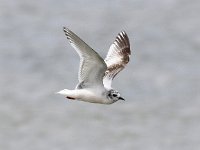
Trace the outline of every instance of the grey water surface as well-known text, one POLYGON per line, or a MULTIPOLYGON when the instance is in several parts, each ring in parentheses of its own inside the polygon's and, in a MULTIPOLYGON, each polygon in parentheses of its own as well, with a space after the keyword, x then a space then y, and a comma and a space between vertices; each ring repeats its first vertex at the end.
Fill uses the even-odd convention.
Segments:
POLYGON ((0 150, 200 150, 200 21, 199 17, 200 11, 200 1, 196 0, 124 0, 106 1, 88 0, 84 1, 78 0, 62 0, 58 1, 52 0, 36 0, 32 1, 20 0, 0 0, 0 150), (79 57, 68 42, 62 30, 63 26, 68 27, 82 38, 103 57, 105 57, 110 45, 121 30, 125 30, 130 39, 132 53, 131 60, 126 69, 119 74, 114 81, 113 87, 119 91, 126 100, 125 102, 118 102, 112 105, 100 105, 68 100, 54 93, 64 88, 73 89, 78 82, 77 77, 79 62, 79 57))

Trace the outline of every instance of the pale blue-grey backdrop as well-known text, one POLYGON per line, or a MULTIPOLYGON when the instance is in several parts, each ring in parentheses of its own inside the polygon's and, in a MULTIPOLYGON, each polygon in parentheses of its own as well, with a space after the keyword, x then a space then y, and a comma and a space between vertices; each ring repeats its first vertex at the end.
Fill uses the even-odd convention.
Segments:
POLYGON ((200 149, 200 36, 200 21, 199 17, 200 11, 200 0, 123 0, 107 0, 70 0, 36 0, 32 1, 20 0, 0 0, 0 119, 0 150, 7 150, 134 150, 195 150, 200 149), (132 50, 131 60, 126 69, 121 72, 115 80, 113 86, 121 92, 126 101, 107 106, 74 101, 70 101, 59 95, 54 95, 55 92, 65 88, 73 89, 77 83, 77 74, 79 62, 79 57, 69 44, 62 30, 63 25, 69 28, 82 38, 104 58, 110 45, 114 40, 118 32, 125 30, 129 36, 132 50))

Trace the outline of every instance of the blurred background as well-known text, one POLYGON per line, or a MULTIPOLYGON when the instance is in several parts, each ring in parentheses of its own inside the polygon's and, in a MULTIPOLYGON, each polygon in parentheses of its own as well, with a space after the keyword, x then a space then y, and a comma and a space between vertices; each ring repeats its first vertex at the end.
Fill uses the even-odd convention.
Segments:
POLYGON ((200 0, 166 0, 162 1, 156 0, 112 0, 108 1, 104 0, 99 1, 95 0, 62 0, 58 1, 52 0, 37 0, 33 1, 19 0, 0 0, 0 109, 0 149, 5 150, 101 150, 193 150, 200 149, 200 36, 199 32, 200 26, 199 12, 200 0), (79 62, 79 57, 68 42, 62 30, 63 26, 68 27, 83 39, 103 57, 105 57, 110 46, 121 29, 126 31, 130 39, 132 53, 131 60, 126 69, 121 72, 115 79, 113 87, 119 91, 126 100, 125 102, 118 102, 112 105, 100 105, 68 100, 54 93, 64 88, 73 89, 78 82, 77 77, 79 62))

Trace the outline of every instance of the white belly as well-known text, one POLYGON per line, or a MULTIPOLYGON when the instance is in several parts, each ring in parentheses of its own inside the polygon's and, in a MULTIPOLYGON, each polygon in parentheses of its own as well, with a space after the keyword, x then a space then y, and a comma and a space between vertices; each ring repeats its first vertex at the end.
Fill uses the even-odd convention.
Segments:
POLYGON ((59 92, 58 93, 62 95, 64 95, 68 97, 70 97, 77 100, 82 101, 93 103, 108 104, 112 104, 113 102, 111 100, 107 99, 106 95, 102 94, 101 90, 97 91, 95 91, 88 89, 79 89, 71 90, 65 89, 59 92))

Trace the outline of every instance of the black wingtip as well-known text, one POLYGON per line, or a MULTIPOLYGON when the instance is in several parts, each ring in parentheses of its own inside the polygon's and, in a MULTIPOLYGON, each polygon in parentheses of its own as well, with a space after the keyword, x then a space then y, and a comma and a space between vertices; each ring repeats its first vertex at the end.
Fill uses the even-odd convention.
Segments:
POLYGON ((117 42, 115 43, 122 44, 124 45, 122 46, 130 47, 130 44, 128 36, 124 30, 120 31, 122 32, 119 32, 115 40, 117 42))
POLYGON ((66 32, 67 32, 68 28, 67 29, 64 25, 63 27, 63 31, 66 32))
POLYGON ((126 30, 121 30, 120 34, 121 33, 125 35, 127 35, 125 31, 126 30))
POLYGON ((68 40, 69 38, 70 30, 64 26, 63 29, 64 32, 67 37, 68 40))

